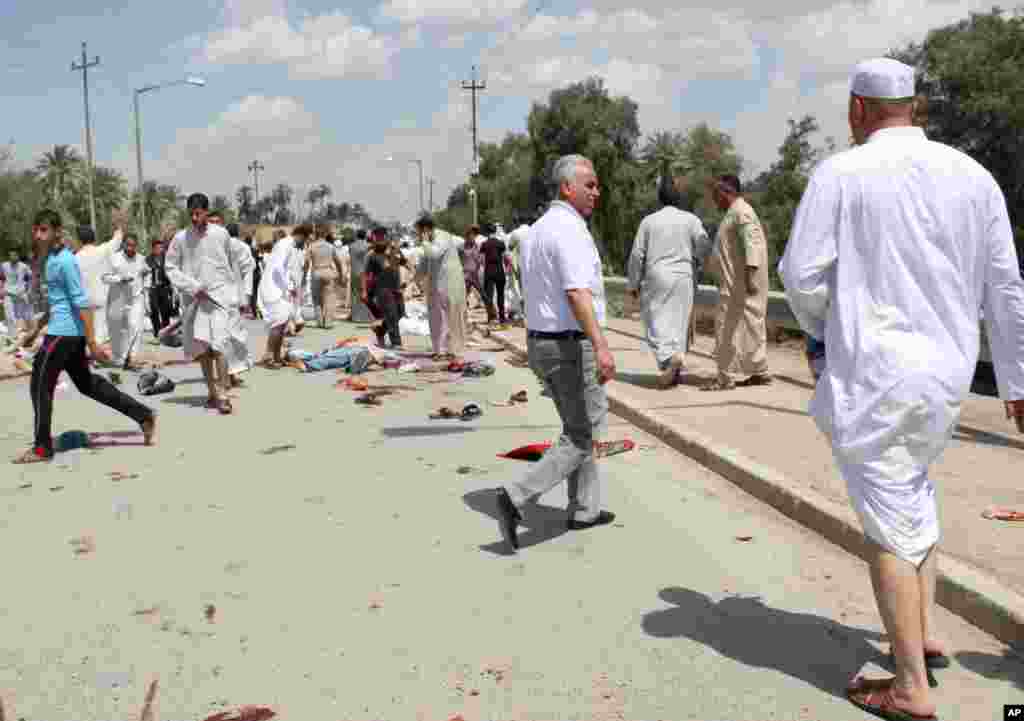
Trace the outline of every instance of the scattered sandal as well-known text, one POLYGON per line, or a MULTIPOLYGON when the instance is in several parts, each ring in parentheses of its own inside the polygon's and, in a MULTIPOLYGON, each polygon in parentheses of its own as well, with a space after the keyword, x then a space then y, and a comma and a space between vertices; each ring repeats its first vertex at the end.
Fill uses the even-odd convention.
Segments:
POLYGON ((866 712, 888 721, 937 721, 937 716, 933 714, 926 716, 917 715, 896 706, 895 700, 892 693, 893 679, 873 680, 858 679, 847 689, 846 696, 855 705, 866 712))
POLYGON ((993 507, 985 510, 982 514, 982 517, 991 520, 1018 522, 1024 521, 1024 512, 1006 508, 993 507))
POLYGON ((701 391, 709 391, 713 392, 718 391, 728 391, 736 389, 736 385, 733 381, 725 382, 718 378, 717 378, 701 387, 701 391))
POLYGON ((356 404, 370 406, 380 406, 383 404, 376 393, 367 393, 355 399, 356 404))
POLYGON ((216 406, 218 412, 222 415, 229 415, 233 413, 233 406, 229 398, 224 398, 217 401, 216 406))
POLYGON ((475 418, 482 416, 482 409, 475 403, 469 403, 463 408, 460 418, 464 421, 469 421, 475 418))
POLYGON ((736 383, 737 386, 742 387, 752 387, 772 385, 773 379, 770 375, 760 374, 758 375, 754 375, 743 381, 736 383))
POLYGON ((51 462, 53 459, 53 455, 39 454, 36 449, 32 448, 27 450, 23 453, 12 460, 12 463, 22 465, 27 464, 51 462))
POLYGON ((528 403, 528 395, 526 390, 521 390, 515 393, 509 398, 512 403, 528 403))
POLYGON ((429 418, 434 420, 441 419, 451 419, 459 417, 457 413, 448 407, 441 407, 438 412, 429 416, 429 418))

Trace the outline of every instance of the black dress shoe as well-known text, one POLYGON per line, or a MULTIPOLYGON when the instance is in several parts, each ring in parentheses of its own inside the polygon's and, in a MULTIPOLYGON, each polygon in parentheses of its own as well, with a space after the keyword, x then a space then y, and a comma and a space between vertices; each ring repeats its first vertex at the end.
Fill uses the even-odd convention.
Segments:
POLYGON ((607 511, 601 511, 597 517, 591 521, 578 521, 572 518, 568 522, 568 526, 569 530, 583 530, 611 523, 616 517, 614 513, 607 511))
POLYGON ((522 520, 521 515, 504 488, 498 488, 497 493, 497 504, 499 528, 504 539, 514 550, 518 550, 519 546, 517 534, 517 526, 522 520))

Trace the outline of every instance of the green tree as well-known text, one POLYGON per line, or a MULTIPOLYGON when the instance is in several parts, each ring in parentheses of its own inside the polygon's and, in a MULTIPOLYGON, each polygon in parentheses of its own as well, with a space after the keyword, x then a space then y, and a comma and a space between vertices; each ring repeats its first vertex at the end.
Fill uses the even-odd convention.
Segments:
POLYGON ((271 208, 260 215, 260 222, 263 222, 263 218, 268 218, 272 216, 279 217, 286 217, 290 219, 279 224, 285 224, 291 222, 291 206, 294 195, 293 189, 287 183, 279 183, 272 191, 270 196, 271 202, 271 208))
POLYGON ((1018 256, 1024 261, 1024 109, 1024 18, 1017 14, 1009 15, 997 8, 988 13, 977 13, 958 23, 932 30, 922 44, 912 44, 894 53, 895 57, 917 69, 919 94, 926 100, 918 119, 931 138, 957 148, 971 156, 991 172, 1006 196, 1009 213, 1015 229, 1018 256))
POLYGON ((789 130, 779 150, 779 157, 768 170, 759 175, 749 189, 751 198, 766 233, 769 251, 769 266, 772 283, 777 289, 782 287, 776 268, 779 259, 784 252, 790 233, 794 216, 814 166, 826 155, 835 151, 836 145, 831 137, 827 138, 825 147, 815 147, 810 140, 820 129, 815 117, 808 115, 798 121, 788 120, 789 130))
POLYGON ((592 220, 593 232, 605 262, 611 269, 620 270, 624 267, 632 239, 642 211, 632 202, 641 190, 635 185, 642 177, 637 171, 635 153, 640 134, 637 116, 638 105, 627 97, 611 97, 600 78, 593 77, 554 91, 550 94, 547 104, 535 103, 530 112, 527 124, 533 155, 533 171, 531 175, 530 206, 554 196, 550 184, 551 170, 558 157, 569 154, 581 154, 592 160, 601 185, 602 194, 592 220))
MULTIPOLYGON (((111 237, 113 231, 110 220, 112 210, 123 206, 128 197, 127 182, 123 175, 114 169, 98 166, 94 168, 93 189, 96 207, 98 227, 94 229, 97 239, 101 241, 111 237)), ((65 196, 65 206, 78 225, 88 225, 91 221, 89 206, 89 192, 87 178, 84 173, 78 175, 65 196)))
POLYGON ((48 151, 41 156, 37 162, 36 167, 40 182, 44 185, 44 199, 58 208, 63 209, 66 194, 83 171, 83 163, 79 154, 70 145, 55 145, 52 151, 48 151))
POLYGON ((242 185, 236 192, 235 196, 237 204, 239 217, 244 222, 252 222, 254 215, 254 191, 252 187, 247 185, 242 185))
MULTIPOLYGON (((157 236, 163 225, 172 223, 182 228, 191 222, 184 213, 184 207, 179 202, 180 190, 175 186, 171 185, 159 184, 155 181, 146 181, 143 185, 143 191, 141 197, 141 202, 145 204, 146 226, 146 236, 151 240, 157 236)), ((136 231, 140 230, 139 226, 142 206, 140 202, 140 193, 136 190, 132 193, 130 207, 136 231)))

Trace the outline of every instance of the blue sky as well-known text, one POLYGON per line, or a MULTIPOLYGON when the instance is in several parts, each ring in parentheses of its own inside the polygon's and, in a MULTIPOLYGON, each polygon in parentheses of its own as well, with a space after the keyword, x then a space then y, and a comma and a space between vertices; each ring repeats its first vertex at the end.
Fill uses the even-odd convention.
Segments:
POLYGON ((878 0, 842 2, 721 0, 712 10, 639 0, 572 3, 553 0, 388 0, 340 5, 318 0, 181 0, 175 3, 71 0, 6 0, 0 23, 0 82, 4 109, 0 142, 13 141, 17 160, 26 164, 58 142, 84 147, 81 74, 70 71, 83 39, 102 64, 90 72, 90 94, 97 163, 119 168, 136 183, 132 109, 132 88, 198 74, 208 82, 206 88, 174 87, 141 96, 145 177, 212 194, 230 194, 252 179, 245 166, 255 158, 266 166, 260 189, 285 181, 301 191, 321 182, 332 186, 335 200, 361 201, 380 217, 411 218, 418 208, 417 169, 409 160, 422 159, 427 176, 436 178, 434 202, 442 205, 450 188, 464 180, 471 167, 469 95, 458 88, 475 62, 489 86, 480 101, 481 138, 495 141, 509 131, 522 131, 531 102, 544 99, 553 87, 600 74, 614 94, 626 93, 639 102, 642 131, 681 130, 703 120, 732 133, 753 174, 771 162, 786 130, 786 118, 813 112, 829 134, 843 141, 847 75, 854 62, 923 37, 927 29, 955 21, 992 4, 970 0, 878 0))

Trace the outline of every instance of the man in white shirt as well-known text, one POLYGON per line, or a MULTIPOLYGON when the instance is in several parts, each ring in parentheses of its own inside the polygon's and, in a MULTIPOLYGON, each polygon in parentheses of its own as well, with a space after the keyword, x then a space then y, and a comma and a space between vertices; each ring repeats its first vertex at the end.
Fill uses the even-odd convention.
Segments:
POLYGON ((604 384, 615 376, 615 363, 601 329, 606 315, 601 259, 585 221, 593 211, 600 193, 597 175, 591 162, 578 154, 559 158, 552 173, 560 197, 531 229, 527 252, 523 259, 523 276, 526 281, 528 352, 531 367, 555 396, 555 404, 564 426, 560 439, 519 482, 496 489, 499 524, 502 535, 514 550, 518 548, 517 525, 522 521, 520 510, 529 500, 549 491, 563 479, 568 479, 570 505, 568 527, 573 531, 611 523, 615 514, 601 509, 601 492, 594 452, 595 436, 606 430, 608 403, 604 384))
POLYGON ((928 471, 950 440, 972 380, 979 352, 979 308, 983 307, 1001 396, 1024 431, 1024 292, 1004 197, 990 173, 962 152, 929 140, 913 123, 914 69, 889 58, 860 63, 853 73, 848 116, 856 147, 826 160, 816 170, 801 201, 780 270, 791 307, 807 334, 826 343, 825 365, 809 409, 827 436, 869 543, 868 559, 877 602, 891 645, 897 675, 892 680, 854 680, 846 692, 852 703, 883 718, 934 719, 935 705, 929 691, 928 667, 942 668, 950 662, 932 627, 939 529, 935 493, 928 471))
POLYGON ((28 330, 32 323, 33 318, 29 295, 32 277, 31 267, 21 259, 15 251, 10 251, 9 261, 0 265, 0 271, 4 276, 5 280, 4 297, 4 310, 9 334, 13 337, 21 330, 28 330))
POLYGON ((102 276, 102 281, 108 286, 108 294, 105 306, 111 346, 111 363, 126 370, 135 368, 131 362, 131 353, 138 348, 145 315, 144 296, 144 280, 149 268, 144 257, 137 252, 137 238, 133 233, 124 235, 123 248, 111 256, 109 271, 102 276))
POLYGON ((231 306, 237 300, 239 270, 252 258, 244 244, 233 245, 224 227, 208 223, 209 199, 200 192, 188 197, 187 205, 193 225, 175 236, 166 252, 165 266, 168 278, 182 296, 182 331, 183 349, 187 359, 199 361, 209 394, 207 407, 226 415, 233 413, 233 406, 228 396, 229 385, 227 352, 232 339, 231 306))

